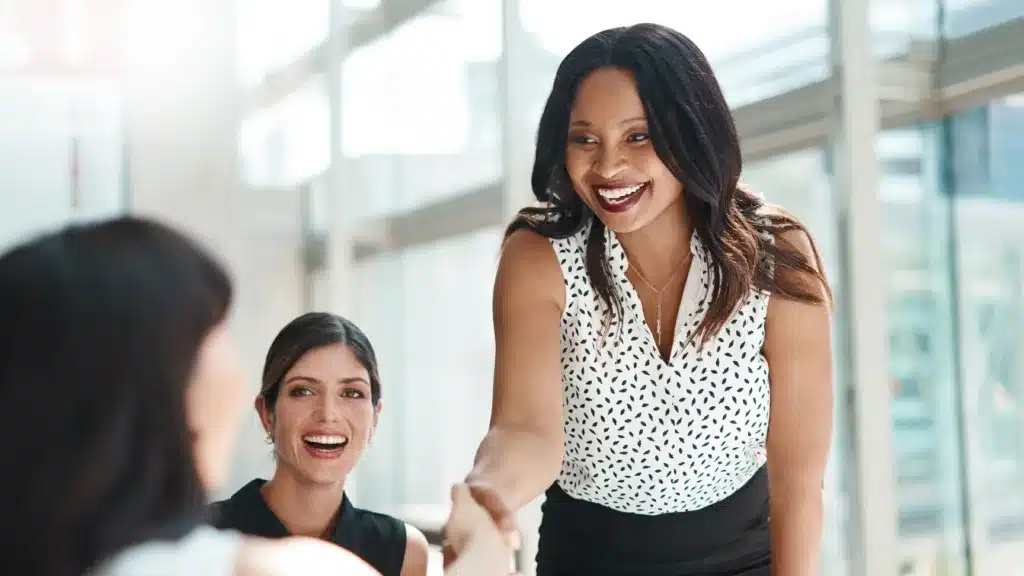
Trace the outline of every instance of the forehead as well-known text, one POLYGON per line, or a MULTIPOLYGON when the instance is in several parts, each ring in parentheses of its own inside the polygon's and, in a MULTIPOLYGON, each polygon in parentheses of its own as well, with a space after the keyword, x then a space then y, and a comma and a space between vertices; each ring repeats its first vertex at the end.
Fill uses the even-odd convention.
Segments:
POLYGON ((361 377, 368 378, 368 373, 366 369, 349 346, 342 344, 333 344, 311 350, 304 354, 292 367, 288 372, 288 377, 301 375, 313 377, 319 379, 335 379, 361 377))
POLYGON ((629 118, 643 117, 645 113, 632 73, 619 68, 601 68, 591 73, 582 80, 578 88, 573 105, 570 121, 585 121, 595 125, 621 122, 629 118))

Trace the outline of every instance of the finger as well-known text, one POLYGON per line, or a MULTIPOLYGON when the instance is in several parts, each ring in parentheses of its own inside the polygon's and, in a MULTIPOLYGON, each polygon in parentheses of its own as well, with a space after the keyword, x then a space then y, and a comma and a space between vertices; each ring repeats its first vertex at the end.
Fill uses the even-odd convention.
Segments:
POLYGON ((489 514, 498 527, 503 532, 512 532, 516 530, 514 515, 498 494, 493 489, 488 486, 480 484, 470 484, 468 487, 471 495, 489 514))
POLYGON ((443 568, 446 569, 455 561, 456 557, 455 551, 449 543, 446 542, 442 544, 443 568))

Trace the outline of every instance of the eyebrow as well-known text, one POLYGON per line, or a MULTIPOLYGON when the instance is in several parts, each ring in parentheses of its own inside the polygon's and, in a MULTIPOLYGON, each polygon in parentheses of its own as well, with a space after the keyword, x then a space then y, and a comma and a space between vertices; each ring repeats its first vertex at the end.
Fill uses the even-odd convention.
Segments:
MULTIPOLYGON (((646 118, 643 116, 635 116, 623 120, 619 122, 620 125, 640 121, 646 121, 646 118)), ((592 126, 591 122, 584 120, 576 120, 571 122, 570 126, 592 126)))
MULTIPOLYGON (((298 381, 320 384, 321 381, 312 377, 300 375, 296 375, 288 379, 286 383, 298 381)), ((371 384, 366 379, 356 376, 358 377, 351 377, 340 379, 337 383, 343 384, 362 383, 367 385, 371 384)))

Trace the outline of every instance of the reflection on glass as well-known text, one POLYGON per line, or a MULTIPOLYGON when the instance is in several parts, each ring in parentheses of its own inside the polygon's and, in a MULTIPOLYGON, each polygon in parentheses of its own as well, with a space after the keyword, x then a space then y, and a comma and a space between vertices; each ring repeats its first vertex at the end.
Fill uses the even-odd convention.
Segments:
POLYGON ((499 229, 488 229, 360 263, 356 274, 358 321, 376 346, 382 372, 384 408, 377 437, 357 473, 360 504, 373 509, 390 510, 433 521, 443 521, 450 485, 463 476, 470 467, 478 443, 487 430, 493 374, 493 331, 491 317, 491 296, 501 234, 499 229))
POLYGON ((1021 160, 1024 155, 1024 107, 1019 97, 1011 97, 963 114, 951 120, 954 147, 955 189, 956 284, 959 292, 960 373, 965 418, 972 555, 974 575, 1016 575, 1024 563, 1024 343, 1024 199, 1021 160))
POLYGON ((318 77, 299 90, 269 108, 260 110, 242 122, 239 137, 240 154, 244 179, 248 184, 256 186, 288 186, 307 179, 325 170, 330 161, 329 107, 322 77, 318 77))
POLYGON ((537 71, 535 83, 548 88, 558 61, 573 47, 588 36, 603 29, 649 21, 673 27, 690 37, 710 59, 730 103, 735 106, 771 96, 824 78, 827 74, 826 0, 788 0, 783 3, 747 2, 743 0, 724 0, 701 4, 699 9, 689 4, 668 2, 661 0, 634 0, 627 2, 612 0, 564 0, 557 2, 542 0, 520 0, 520 16, 523 27, 536 44, 532 46, 515 47, 537 61, 530 66, 537 71))
POLYGON ((374 216, 405 210, 499 180, 502 174, 497 65, 501 50, 501 4, 497 2, 474 2, 449 0, 406 23, 387 36, 351 54, 343 64, 341 126, 347 185, 358 192, 361 215, 374 216))
POLYGON ((876 144, 880 166, 879 194, 883 211, 883 253, 886 258, 891 382, 894 462, 896 477, 897 520, 901 574, 966 575, 965 569, 960 441, 953 328, 954 304, 949 281, 950 268, 948 199, 940 193, 940 131, 932 126, 883 132, 876 144))
MULTIPOLYGON (((816 149, 803 151, 749 165, 745 168, 742 180, 750 188, 764 195, 767 201, 780 205, 802 220, 813 236, 822 257, 826 273, 838 298, 842 292, 842 287, 837 285, 838 244, 839 235, 833 202, 833 197, 822 151, 816 149)), ((845 479, 853 474, 846 465, 853 460, 844 434, 849 413, 843 404, 844 394, 842 346, 834 339, 836 362, 834 387, 836 391, 834 438, 825 484, 825 518, 822 548, 821 574, 832 576, 850 576, 847 555, 847 534, 850 496, 848 492, 851 482, 845 479)), ((843 319, 837 317, 834 325, 835 339, 842 335, 843 319)))

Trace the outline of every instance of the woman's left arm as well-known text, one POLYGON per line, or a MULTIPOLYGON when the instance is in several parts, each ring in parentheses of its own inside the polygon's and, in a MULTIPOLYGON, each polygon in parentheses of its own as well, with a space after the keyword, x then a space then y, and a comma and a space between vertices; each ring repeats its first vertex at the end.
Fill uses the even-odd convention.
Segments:
MULTIPOLYGON (((769 300, 764 348, 770 371, 771 403, 767 450, 769 479, 773 576, 817 576, 823 518, 823 480, 832 438, 833 412, 831 329, 831 308, 829 304, 812 304, 774 297, 769 300)), ((794 230, 781 234, 780 238, 801 252, 814 267, 817 259, 809 237, 802 231, 794 230)), ((809 276, 799 280, 809 287, 821 286, 823 299, 826 293, 818 280, 809 276)))

